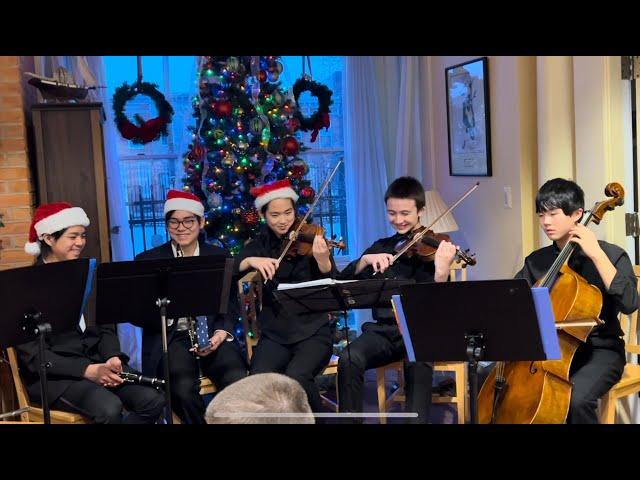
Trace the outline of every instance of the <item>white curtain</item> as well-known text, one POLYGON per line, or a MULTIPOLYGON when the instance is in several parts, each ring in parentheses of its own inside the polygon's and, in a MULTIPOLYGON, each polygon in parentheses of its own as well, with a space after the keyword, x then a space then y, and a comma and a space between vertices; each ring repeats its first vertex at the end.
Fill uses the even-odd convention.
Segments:
MULTIPOLYGON (((117 138, 118 132, 114 123, 114 116, 111 99, 106 97, 107 88, 99 88, 91 92, 95 100, 103 103, 106 119, 103 125, 103 132, 106 168, 106 178, 108 195, 110 228, 117 229, 119 233, 111 232, 112 261, 118 261, 133 260, 133 249, 128 231, 128 219, 123 188, 121 179, 119 158, 117 152, 117 138)), ((120 323, 118 328, 121 350, 130 357, 129 365, 133 368, 141 370, 141 329, 128 323, 120 323)), ((86 68, 73 68, 76 74, 87 69, 94 74, 96 85, 106 87, 106 75, 103 58, 99 56, 91 56, 87 57, 76 57, 78 66, 85 64, 86 68)))
MULTIPOLYGON (((425 179, 423 175, 425 160, 429 158, 428 126, 428 74, 426 57, 350 56, 345 58, 343 103, 345 132, 345 152, 348 212, 355 214, 349 215, 350 246, 353 260, 377 239, 394 233, 387 223, 383 200, 387 186, 394 179, 403 175, 413 175, 429 188, 431 179, 425 179)), ((359 310, 357 314, 358 325, 370 318, 370 312, 359 310)))

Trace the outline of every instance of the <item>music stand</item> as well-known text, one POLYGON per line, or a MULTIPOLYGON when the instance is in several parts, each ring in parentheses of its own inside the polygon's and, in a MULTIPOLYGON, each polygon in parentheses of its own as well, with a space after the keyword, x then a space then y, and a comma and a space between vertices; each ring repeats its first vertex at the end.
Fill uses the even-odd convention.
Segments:
POLYGON ((274 291, 275 298, 290 312, 294 314, 305 314, 338 311, 345 312, 352 309, 389 308, 392 295, 398 294, 402 285, 413 284, 415 280, 374 279, 350 281, 339 281, 328 279, 325 284, 310 286, 305 286, 306 283, 318 283, 316 282, 302 282, 298 288, 290 288, 274 291))
MULTIPOLYGON (((400 286, 415 283, 413 279, 396 280, 392 279, 376 279, 341 281, 330 279, 323 279, 316 281, 299 283, 300 287, 275 291, 273 296, 290 312, 296 314, 304 314, 340 311, 344 317, 344 327, 348 364, 351 365, 350 347, 347 317, 350 309, 390 308, 392 296, 399 293, 400 286), (324 283, 324 284, 304 287, 305 283, 324 283)), ((288 284, 292 287, 296 284, 288 284)))
POLYGON ((140 327, 157 331, 159 318, 164 362, 165 390, 167 413, 166 417, 167 423, 172 424, 171 391, 166 318, 192 317, 209 315, 226 314, 228 305, 234 260, 223 255, 116 262, 98 265, 97 278, 96 323, 100 324, 109 323, 131 323, 140 327))
POLYGON ((39 343, 38 355, 40 386, 44 421, 45 425, 51 423, 48 396, 47 369, 51 364, 46 361, 45 348, 45 340, 47 335, 67 332, 77 327, 87 302, 91 287, 93 272, 96 263, 95 259, 79 259, 34 266, 0 271, 0 304, 3 308, 2 319, 0 323, 0 347, 4 348, 29 342, 37 338, 39 343))
POLYGON ((535 295, 525 279, 499 280, 415 284, 400 287, 401 295, 393 299, 393 305, 410 361, 469 361, 469 382, 471 413, 471 423, 477 423, 477 398, 478 390, 477 365, 479 360, 498 361, 532 361, 561 358, 553 314, 547 289, 536 289, 535 295))

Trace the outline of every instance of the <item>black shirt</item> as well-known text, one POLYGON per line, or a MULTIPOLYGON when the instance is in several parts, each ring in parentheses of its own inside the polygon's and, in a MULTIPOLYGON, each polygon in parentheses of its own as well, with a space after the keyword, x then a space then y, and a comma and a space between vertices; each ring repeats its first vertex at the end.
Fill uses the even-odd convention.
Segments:
MULTIPOLYGON (((426 262, 416 256, 409 257, 405 254, 398 258, 384 273, 380 278, 396 279, 401 280, 408 279, 412 279, 419 283, 434 282, 435 268, 433 261, 426 262)), ((395 254, 394 248, 401 242, 411 238, 413 234, 396 234, 390 237, 379 239, 364 251, 362 255, 371 254, 384 253, 395 254)), ((355 273, 357 265, 360 259, 352 262, 340 272, 339 279, 354 279, 361 280, 373 278, 374 271, 372 265, 367 265, 361 272, 356 275, 355 273)), ((392 310, 391 308, 376 308, 371 310, 373 318, 380 323, 396 325, 392 310)))
MULTIPOLYGON (((310 337, 329 321, 329 315, 325 313, 302 315, 293 315, 286 311, 275 299, 273 295, 273 290, 278 283, 297 283, 335 276, 337 272, 332 256, 330 257, 332 268, 328 273, 321 273, 314 256, 296 256, 290 258, 284 258, 281 262, 275 276, 275 282, 271 281, 265 285, 263 298, 262 309, 258 316, 258 320, 262 334, 275 341, 282 344, 291 344, 301 341, 310 337)), ((284 247, 284 242, 268 226, 264 225, 254 239, 245 245, 237 258, 235 266, 236 280, 240 278, 245 272, 239 272, 239 264, 248 257, 261 257, 278 258, 284 247)))
MULTIPOLYGON (((568 266, 600 290, 603 297, 603 305, 599 316, 605 323, 595 328, 590 337, 619 337, 623 335, 618 318, 620 312, 627 314, 635 311, 638 307, 637 280, 635 276, 631 262, 627 254, 622 248, 604 241, 599 241, 600 246, 615 267, 617 271, 607 291, 593 261, 588 257, 577 247, 569 260, 568 266)), ((560 252, 559 247, 555 244, 539 249, 528 256, 525 260, 524 267, 516 274, 516 278, 524 278, 532 285, 548 271, 560 252)))

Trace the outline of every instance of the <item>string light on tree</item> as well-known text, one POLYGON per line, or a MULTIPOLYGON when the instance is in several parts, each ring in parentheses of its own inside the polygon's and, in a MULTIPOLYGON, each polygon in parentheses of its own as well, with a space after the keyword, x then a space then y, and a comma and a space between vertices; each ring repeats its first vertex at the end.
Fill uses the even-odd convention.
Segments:
POLYGON ((208 206, 205 230, 209 239, 216 239, 236 255, 247 240, 254 235, 261 222, 259 214, 253 207, 253 198, 249 192, 252 187, 287 178, 300 196, 298 211, 306 211, 316 195, 306 176, 309 171, 308 165, 298 155, 308 149, 294 135, 298 134, 301 122, 296 103, 291 95, 283 92, 278 82, 282 78, 283 66, 277 56, 212 56, 202 57, 199 72, 199 95, 193 107, 196 126, 192 129, 197 138, 193 141, 185 158, 184 188, 194 191, 208 206))

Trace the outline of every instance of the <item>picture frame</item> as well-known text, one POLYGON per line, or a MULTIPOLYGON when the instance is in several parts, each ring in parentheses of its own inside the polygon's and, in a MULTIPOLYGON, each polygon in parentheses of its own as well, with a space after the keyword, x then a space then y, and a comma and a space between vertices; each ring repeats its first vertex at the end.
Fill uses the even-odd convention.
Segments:
POLYGON ((445 68, 446 101, 447 105, 447 123, 449 154, 449 170, 451 176, 492 176, 489 95, 488 60, 487 56, 476 59, 445 68))

